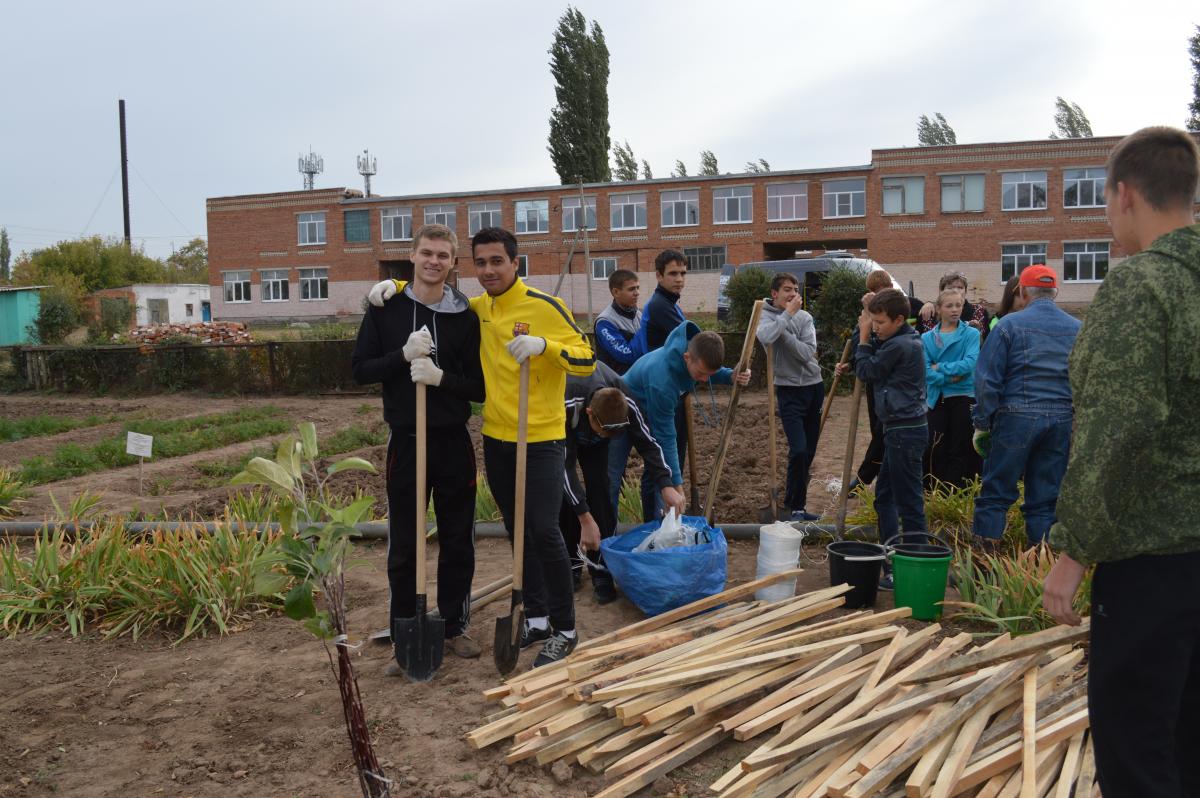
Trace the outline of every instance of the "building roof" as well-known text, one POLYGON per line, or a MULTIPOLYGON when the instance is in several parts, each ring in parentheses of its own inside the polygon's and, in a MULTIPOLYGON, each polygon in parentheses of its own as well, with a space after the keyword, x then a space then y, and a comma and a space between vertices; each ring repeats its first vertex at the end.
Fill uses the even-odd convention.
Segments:
POLYGON ((21 291, 38 290, 51 287, 47 285, 37 285, 35 286, 4 286, 0 287, 0 292, 14 292, 21 291))

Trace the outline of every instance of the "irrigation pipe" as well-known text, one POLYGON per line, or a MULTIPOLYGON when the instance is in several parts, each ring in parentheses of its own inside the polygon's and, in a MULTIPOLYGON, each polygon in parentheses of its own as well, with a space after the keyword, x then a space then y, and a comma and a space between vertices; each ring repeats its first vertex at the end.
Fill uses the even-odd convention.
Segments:
MULTIPOLYGON (((94 522, 50 521, 43 522, 9 521, 0 523, 0 535, 9 535, 19 537, 32 537, 48 529, 74 534, 89 530, 94 522)), ((131 533, 148 533, 156 530, 173 531, 184 529, 201 529, 211 533, 226 522, 124 522, 123 527, 131 533)), ((719 525, 728 540, 757 540, 760 524, 734 523, 719 525)), ((356 525, 357 537, 370 540, 386 540, 388 536, 388 527, 386 523, 363 523, 356 525)), ((490 538, 503 538, 508 535, 500 522, 480 522, 475 524, 475 537, 490 538)), ((275 531, 279 529, 278 523, 248 523, 234 522, 235 529, 246 532, 275 531)), ((847 536, 873 538, 875 530, 874 526, 859 526, 847 529, 847 536)), ((834 524, 810 524, 805 527, 825 533, 835 534, 836 528, 834 524)), ((619 524, 618 533, 627 532, 638 524, 619 524)), ((112 522, 98 522, 102 525, 108 525, 112 522)))

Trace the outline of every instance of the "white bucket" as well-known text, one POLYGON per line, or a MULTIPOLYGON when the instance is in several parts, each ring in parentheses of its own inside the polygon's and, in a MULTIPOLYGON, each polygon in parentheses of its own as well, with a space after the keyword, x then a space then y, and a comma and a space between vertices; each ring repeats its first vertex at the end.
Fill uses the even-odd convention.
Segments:
MULTIPOLYGON (((800 532, 788 524, 777 522, 760 527, 756 579, 795 569, 798 565, 800 545, 803 537, 800 532)), ((784 600, 795 595, 797 581, 794 577, 757 590, 754 597, 759 600, 772 602, 784 600)))

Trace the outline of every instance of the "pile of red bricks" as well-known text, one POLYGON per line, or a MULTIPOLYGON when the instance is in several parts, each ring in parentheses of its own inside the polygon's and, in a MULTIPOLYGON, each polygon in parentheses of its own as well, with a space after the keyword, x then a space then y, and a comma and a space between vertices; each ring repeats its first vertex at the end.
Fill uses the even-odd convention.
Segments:
POLYGON ((246 329, 246 324, 239 322, 204 322, 191 324, 163 324, 139 327, 130 331, 129 335, 136 344, 143 345, 157 345, 169 339, 185 336, 193 338, 200 343, 247 343, 252 341, 252 336, 246 329))

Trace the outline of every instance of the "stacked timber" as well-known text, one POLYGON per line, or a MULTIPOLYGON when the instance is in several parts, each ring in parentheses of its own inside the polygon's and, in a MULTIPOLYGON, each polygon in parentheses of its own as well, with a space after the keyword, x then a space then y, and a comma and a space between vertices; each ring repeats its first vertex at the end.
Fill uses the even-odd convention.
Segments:
POLYGON ((583 643, 565 661, 515 676, 484 695, 502 706, 465 737, 477 749, 508 741, 507 762, 577 763, 610 780, 596 798, 627 797, 727 740, 763 739, 758 747, 710 786, 713 794, 726 798, 912 796, 1092 796, 1095 762, 1088 742, 1083 650, 1073 646, 1086 636, 1088 627, 1059 627, 1014 640, 1004 636, 972 650, 969 634, 947 635, 937 623, 912 630, 901 624, 910 610, 835 612, 850 586, 843 585, 768 604, 750 600, 756 589, 797 575, 792 571, 759 580, 583 643))
POLYGON ((239 322, 224 322, 219 321, 188 324, 158 324, 134 328, 128 334, 134 343, 141 345, 156 345, 173 338, 184 337, 195 338, 198 343, 247 343, 252 341, 251 335, 246 329, 246 324, 239 322))

